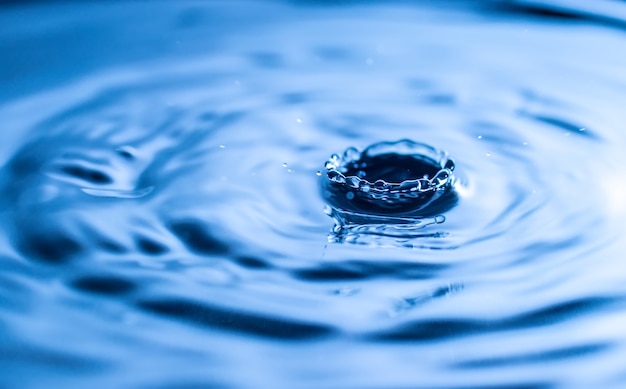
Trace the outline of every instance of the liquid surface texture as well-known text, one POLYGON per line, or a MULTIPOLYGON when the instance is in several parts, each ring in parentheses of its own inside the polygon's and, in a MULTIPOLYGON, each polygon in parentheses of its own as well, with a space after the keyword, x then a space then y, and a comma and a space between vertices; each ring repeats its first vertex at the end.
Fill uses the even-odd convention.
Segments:
POLYGON ((13 3, 0 6, 0 223, 0 387, 252 388, 626 388, 626 200, 626 113, 626 4, 615 2, 528 1, 445 1, 300 1, 13 3))

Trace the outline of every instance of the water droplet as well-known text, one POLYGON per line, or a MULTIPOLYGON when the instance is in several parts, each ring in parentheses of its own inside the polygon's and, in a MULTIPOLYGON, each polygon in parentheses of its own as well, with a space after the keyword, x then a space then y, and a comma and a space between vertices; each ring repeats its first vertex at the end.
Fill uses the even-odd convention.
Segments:
POLYGON ((427 179, 420 179, 416 181, 418 181, 420 188, 420 190, 428 190, 431 188, 430 181, 427 179))
POLYGON ((343 156, 343 161, 347 162, 352 161, 356 161, 360 158, 361 154, 361 152, 357 149, 353 147, 349 147, 344 151, 343 156))
POLYGON ((316 174, 317 176, 321 176, 322 172, 321 174, 321 171, 317 171, 316 174))
POLYGON ((385 187, 386 187, 387 183, 383 180, 379 180, 381 179, 374 181, 374 186, 377 188, 381 189, 385 187))
POLYGON ((418 180, 408 180, 403 182, 399 185, 398 190, 402 192, 406 192, 415 191, 420 189, 420 181, 418 180))
POLYGON ((328 161, 325 164, 325 166, 327 170, 334 169, 338 168, 339 166, 340 157, 336 154, 332 154, 328 161))
POLYGON ((342 174, 335 170, 331 170, 327 172, 327 175, 330 180, 336 183, 345 183, 345 178, 342 174))
POLYGON ((360 185, 360 181, 357 177, 353 176, 351 176, 345 179, 349 187, 356 189, 358 189, 360 185))
POLYGON ((439 186, 445 184, 450 178, 451 174, 452 173, 448 171, 444 169, 444 170, 439 171, 432 180, 434 182, 439 186))
POLYGON ((282 166, 283 168, 287 168, 288 166, 288 164, 287 163, 283 163, 282 166))
POLYGON ((436 215, 434 218, 434 220, 436 224, 440 224, 444 223, 446 219, 445 216, 441 215, 436 215))
POLYGON ((355 196, 354 192, 350 192, 352 191, 346 193, 346 197, 348 200, 352 200, 356 197, 355 196))

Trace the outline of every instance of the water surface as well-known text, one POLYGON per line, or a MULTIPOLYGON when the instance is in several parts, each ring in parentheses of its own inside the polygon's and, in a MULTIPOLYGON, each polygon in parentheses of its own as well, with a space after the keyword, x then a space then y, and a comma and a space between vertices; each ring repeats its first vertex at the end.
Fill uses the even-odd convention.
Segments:
POLYGON ((0 387, 266 387, 339 388, 620 387, 626 385, 626 297, 624 177, 626 66, 623 3, 602 1, 583 7, 570 2, 494 1, 472 7, 460 2, 255 2, 50 3, 14 4, 0 8, 0 52, 11 53, 0 58, 0 221, 0 387), (320 191, 328 157, 343 150, 408 139, 446 152, 455 161, 455 204, 437 209, 418 229, 381 222, 376 228, 362 229, 362 219, 343 236, 325 212, 326 199, 320 191))

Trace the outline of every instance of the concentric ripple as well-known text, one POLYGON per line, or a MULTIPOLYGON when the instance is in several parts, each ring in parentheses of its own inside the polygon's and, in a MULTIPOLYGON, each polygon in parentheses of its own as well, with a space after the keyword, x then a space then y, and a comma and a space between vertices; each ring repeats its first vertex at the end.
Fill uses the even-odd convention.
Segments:
POLYGON ((623 30, 544 5, 562 1, 513 1, 485 1, 479 6, 458 2, 350 1, 337 8, 335 2, 234 0, 226 2, 132 2, 71 4, 24 2, 0 9, 0 49, 12 55, 0 57, 0 164, 0 325, 0 387, 112 387, 476 388, 493 387, 625 387, 626 337, 624 333, 626 271, 621 259, 626 251, 623 108, 626 81, 623 30))

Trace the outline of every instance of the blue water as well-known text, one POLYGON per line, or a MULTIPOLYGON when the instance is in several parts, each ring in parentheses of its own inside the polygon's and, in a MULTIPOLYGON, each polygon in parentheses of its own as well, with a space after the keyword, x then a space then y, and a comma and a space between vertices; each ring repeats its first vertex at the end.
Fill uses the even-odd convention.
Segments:
POLYGON ((54 2, 12 3, 0 7, 0 387, 229 388, 626 388, 626 223, 625 111, 626 85, 626 3, 615 1, 493 1, 479 2, 290 1, 54 2), (417 179, 402 140, 434 148, 428 180, 448 157, 455 164, 436 206, 415 203, 383 186, 374 198, 362 186, 338 188, 342 198, 329 196, 327 162, 331 155, 386 146, 377 168, 355 166, 348 176, 388 178, 392 183, 417 179), (410 166, 404 176, 394 168, 410 166))

